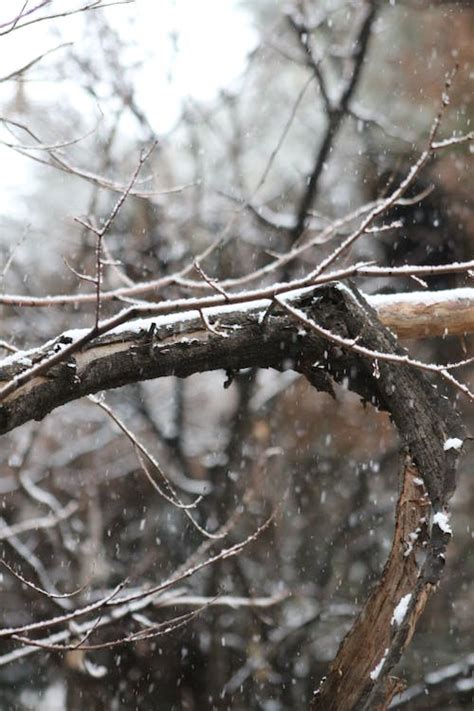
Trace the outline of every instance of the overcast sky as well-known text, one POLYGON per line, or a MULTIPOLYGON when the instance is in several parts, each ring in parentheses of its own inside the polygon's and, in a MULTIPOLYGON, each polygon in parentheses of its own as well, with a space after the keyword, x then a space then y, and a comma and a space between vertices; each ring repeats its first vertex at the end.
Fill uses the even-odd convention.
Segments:
MULTIPOLYGON (((123 34, 137 43, 137 59, 145 60, 139 82, 139 88, 153 115, 153 106, 160 105, 160 131, 165 130, 175 118, 180 98, 189 95, 202 99, 210 99, 219 88, 230 84, 242 71, 247 53, 255 43, 255 35, 248 14, 238 8, 236 0, 136 0, 132 4, 112 7, 105 10, 109 22, 123 34), (174 51, 170 36, 172 32, 177 34, 179 51, 174 51), (172 84, 168 79, 172 74, 172 84)), ((59 43, 52 31, 60 33, 60 41, 80 44, 83 30, 82 14, 35 24, 0 38, 1 75, 5 75, 59 43)), ((12 18, 25 0, 0 0, 0 24, 12 18)), ((83 0, 55 0, 47 14, 83 5, 83 0)), ((11 91, 11 87, 2 87, 2 96, 11 91)))
MULTIPOLYGON (((137 76, 136 88, 138 98, 156 132, 161 135, 172 126, 178 115, 182 99, 187 96, 206 100, 212 98, 220 88, 231 85, 243 70, 247 54, 255 44, 256 36, 251 24, 251 18, 239 7, 236 0, 135 0, 134 4, 112 7, 105 10, 110 23, 122 33, 136 42, 137 60, 145 60, 137 76), (178 37, 178 52, 174 48, 170 37, 173 32, 178 37)), ((40 23, 17 30, 0 38, 0 75, 5 76, 37 56, 63 42, 82 43, 84 26, 82 16, 78 15, 40 23)), ((28 169, 23 158, 0 146, 0 161, 3 167, 0 179, 0 209, 3 215, 9 212, 16 186, 26 179, 28 169)), ((0 0, 0 24, 12 19, 24 4, 24 0, 0 0)), ((57 85, 36 81, 28 86, 28 92, 43 99, 51 92, 57 91, 57 85)), ((84 5, 84 0, 55 0, 48 9, 49 14, 84 5)), ((0 114, 15 90, 12 82, 0 83, 0 114)), ((30 0, 31 7, 37 4, 37 0, 30 0)))

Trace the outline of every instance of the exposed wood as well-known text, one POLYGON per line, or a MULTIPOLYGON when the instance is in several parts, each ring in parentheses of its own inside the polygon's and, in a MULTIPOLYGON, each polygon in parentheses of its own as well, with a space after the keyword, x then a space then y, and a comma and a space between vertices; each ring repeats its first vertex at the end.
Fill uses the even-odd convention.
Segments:
MULTIPOLYGON (((429 505, 423 485, 416 469, 408 460, 404 467, 401 490, 397 506, 396 524, 391 551, 380 582, 368 598, 354 625, 343 641, 327 676, 314 698, 311 708, 320 711, 349 711, 357 706, 369 692, 378 676, 377 674, 399 626, 393 618, 394 611, 403 598, 411 602, 412 614, 406 623, 412 631, 427 599, 427 591, 423 588, 418 591, 418 606, 408 596, 413 596, 417 580, 420 574, 420 567, 417 562, 417 554, 423 542, 426 544, 427 524, 429 517, 429 505)), ((377 705, 377 709, 384 709, 400 686, 397 680, 385 677, 383 693, 383 705, 377 705)), ((409 640, 410 635, 406 636, 405 645, 409 640)))
POLYGON ((417 339, 426 337, 456 335, 474 333, 474 288, 460 288, 456 289, 431 292, 413 292, 402 294, 393 294, 369 296, 367 300, 375 309, 381 322, 400 337, 417 339))

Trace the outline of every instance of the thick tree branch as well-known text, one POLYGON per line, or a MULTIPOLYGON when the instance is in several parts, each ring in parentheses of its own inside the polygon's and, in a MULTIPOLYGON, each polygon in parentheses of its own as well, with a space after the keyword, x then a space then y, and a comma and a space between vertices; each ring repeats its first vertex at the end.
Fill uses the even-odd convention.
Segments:
MULTIPOLYGON (((379 584, 369 597, 351 630, 342 643, 328 675, 315 695, 312 705, 313 710, 338 711, 353 709, 378 679, 382 664, 390 647, 391 639, 405 620, 406 609, 411 600, 420 571, 415 552, 421 548, 427 530, 428 504, 422 483, 415 470, 407 461, 404 468, 402 487, 397 507, 397 519, 391 552, 379 584), (394 616, 394 610, 398 606, 401 614, 394 616)), ((390 697, 399 689, 398 680, 391 678, 386 680, 384 691, 390 697)), ((417 610, 417 616, 421 613, 427 597, 423 595, 417 610)))
POLYGON ((437 336, 460 335, 474 332, 474 288, 460 288, 457 289, 396 294, 376 295, 369 297, 369 303, 374 307, 381 322, 396 333, 400 338, 419 338, 437 336))
MULTIPOLYGON (((54 354, 59 362, 28 380, 5 398, 0 409, 0 433, 4 433, 32 419, 41 419, 50 411, 67 402, 98 391, 148 379, 173 375, 186 377, 195 373, 218 369, 237 370, 248 367, 299 368, 299 363, 309 358, 313 362, 322 358, 321 374, 329 366, 323 357, 328 342, 311 334, 303 333, 287 314, 274 312, 261 323, 271 301, 265 300, 244 302, 233 306, 224 305, 205 310, 207 320, 214 325, 211 331, 195 310, 182 313, 186 301, 181 300, 176 314, 142 319, 123 324, 111 332, 92 339, 61 362, 61 351, 69 349, 74 342, 83 338, 87 331, 67 332, 40 348, 12 355, 0 362, 0 386, 5 386, 54 354)), ((410 337, 474 331, 474 289, 461 289, 442 292, 369 297, 369 302, 379 309, 382 322, 401 335, 410 337)), ((347 305, 341 313, 332 306, 320 307, 317 319, 335 333, 341 319, 348 319, 347 305)), ((309 303, 313 292, 323 304, 328 294, 341 292, 330 286, 294 295, 294 299, 303 298, 309 303)), ((340 365, 332 363, 329 369, 337 374, 340 366, 341 374, 357 356, 345 354, 340 365)), ((365 389, 359 391, 370 400, 371 394, 365 389)), ((225 297, 218 296, 212 302, 225 301, 225 297)), ((189 309, 196 304, 196 300, 189 300, 189 309)))
MULTIPOLYGON (((24 383, 5 398, 0 409, 0 432, 5 432, 33 418, 40 419, 52 409, 82 395, 144 379, 175 375, 181 377, 214 369, 238 370, 250 367, 292 368, 304 374, 317 389, 330 390, 330 378, 343 382, 369 402, 389 411, 406 449, 404 483, 398 509, 396 533, 392 552, 380 583, 340 649, 327 678, 315 698, 315 708, 346 710, 384 708, 399 686, 388 681, 388 674, 399 660, 410 639, 427 598, 442 576, 445 549, 450 537, 446 506, 455 486, 456 465, 464 437, 463 427, 449 400, 444 399, 421 372, 411 364, 380 360, 376 369, 369 359, 324 337, 324 332, 332 332, 344 343, 355 342, 363 349, 395 356, 405 355, 394 336, 377 321, 376 313, 354 287, 333 285, 294 293, 290 303, 320 328, 320 333, 304 328, 277 303, 268 300, 208 309, 207 321, 215 327, 209 330, 201 317, 189 312, 124 323, 118 329, 95 338, 39 376, 24 383), (419 567, 411 550, 429 510, 435 513, 428 539, 425 562, 419 567), (398 605, 406 604, 402 615, 398 605)), ((78 334, 64 335, 35 353, 11 355, 0 369, 0 377, 7 380, 52 350, 60 353, 78 334)))

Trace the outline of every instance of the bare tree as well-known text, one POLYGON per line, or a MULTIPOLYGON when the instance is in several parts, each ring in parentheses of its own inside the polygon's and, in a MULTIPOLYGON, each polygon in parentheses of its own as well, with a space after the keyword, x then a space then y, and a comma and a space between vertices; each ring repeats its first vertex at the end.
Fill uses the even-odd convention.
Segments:
MULTIPOLYGON (((427 124, 404 127, 394 114, 371 111, 362 104, 378 91, 376 66, 384 55, 379 36, 407 19, 400 11, 370 0, 350 6, 296 2, 283 14, 262 3, 262 40, 252 53, 240 88, 207 105, 189 100, 173 132, 159 138, 136 92, 125 41, 100 9, 129 3, 93 2, 59 13, 49 1, 25 6, 0 29, 9 35, 35 23, 79 16, 98 51, 60 45, 68 60, 54 65, 51 49, 2 78, 15 83, 17 103, 2 118, 4 147, 35 161, 48 184, 37 207, 38 219, 22 238, 5 246, 2 348, 10 352, 0 363, 0 430, 6 444, 1 485, 5 503, 0 530, 5 600, 0 668, 32 671, 32 659, 69 676, 67 708, 138 703, 141 708, 156 707, 159 682, 163 708, 268 708, 273 698, 278 708, 375 709, 406 707, 422 692, 391 675, 407 650, 424 608, 441 581, 451 535, 450 503, 457 486, 459 459, 469 446, 472 360, 467 350, 474 327, 472 232, 461 187, 453 198, 442 182, 452 155, 463 169, 472 139, 461 91, 468 62, 435 71, 436 90, 425 84, 427 124), (70 74, 87 99, 102 106, 97 125, 89 128, 71 105, 55 120, 36 113, 29 104, 27 78, 46 62, 59 83, 70 74), (79 209, 69 229, 71 248, 64 255, 62 204, 73 194, 79 209), (34 251, 64 256, 63 279, 34 251), (248 110, 262 86, 268 87, 268 104, 248 110), (347 177, 347 198, 338 203, 339 182, 347 177), (133 142, 121 125, 125 119, 136 127, 133 142), (349 426, 359 428, 358 445, 350 444, 349 426), (338 502, 326 500, 330 488, 340 491, 338 502), (280 83, 272 77, 276 61, 282 69, 280 83), (91 687, 70 681, 78 677, 91 680, 91 687), (396 517, 390 545, 390 511, 396 517)), ((463 663, 454 673, 420 687, 469 705, 473 693, 465 678, 472 664, 463 663)), ((440 21, 444 3, 425 8, 428 23, 440 21)))

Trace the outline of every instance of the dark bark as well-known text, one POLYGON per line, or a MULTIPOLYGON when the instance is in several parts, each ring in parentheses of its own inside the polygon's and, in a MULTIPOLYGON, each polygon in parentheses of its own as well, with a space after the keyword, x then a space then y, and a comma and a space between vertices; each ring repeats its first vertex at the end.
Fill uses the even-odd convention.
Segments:
MULTIPOLYGON (((389 411, 423 476, 432 502, 444 502, 454 486, 454 453, 443 451, 443 443, 449 437, 462 437, 462 427, 449 402, 438 393, 435 385, 414 367, 379 361, 380 378, 375 376, 372 361, 327 342, 317 334, 303 330, 289 315, 274 307, 262 318, 266 307, 257 304, 248 308, 224 309, 210 318, 225 337, 209 330, 200 318, 176 315, 176 319, 153 319, 141 323, 142 328, 122 326, 119 333, 110 333, 93 340, 66 360, 28 382, 6 397, 0 406, 0 435, 32 419, 40 420, 53 409, 85 395, 139 381, 171 375, 185 377, 197 373, 219 369, 232 373, 250 367, 293 369, 303 373, 317 389, 331 391, 329 376, 339 382, 343 381, 367 401, 389 411)), ((357 291, 329 285, 295 298, 291 302, 325 328, 341 336, 359 339, 358 343, 378 352, 405 353, 390 332, 379 324, 375 313, 357 291)), ((67 345, 71 339, 65 333, 54 342, 28 355, 34 364, 62 345, 67 345)), ((19 359, 0 369, 0 381, 6 382, 29 368, 19 359)))
MULTIPOLYGON (((185 314, 148 320, 99 337, 41 375, 27 382, 5 398, 0 408, 0 432, 4 433, 32 419, 40 419, 55 408, 84 395, 147 379, 169 376, 186 377, 195 373, 219 369, 227 371, 227 385, 237 371, 251 367, 284 369, 291 368, 304 374, 317 389, 331 391, 331 379, 344 382, 365 400, 390 412, 404 444, 406 453, 405 482, 398 508, 397 529, 407 535, 417 522, 402 520, 406 504, 415 499, 412 480, 421 477, 426 488, 426 507, 438 511, 445 509, 455 485, 455 466, 459 453, 456 449, 444 450, 444 442, 451 437, 463 438, 462 424, 451 403, 421 371, 410 365, 389 363, 380 358, 376 370, 372 360, 335 345, 311 331, 303 330, 287 312, 256 303, 214 310, 207 320, 213 322, 210 330, 201 318, 185 314)), ((449 535, 435 524, 428 535, 427 556, 420 570, 406 560, 398 534, 379 586, 369 598, 353 628, 342 644, 335 661, 314 702, 314 708, 353 709, 384 708, 399 686, 386 676, 398 661, 409 640, 429 594, 440 580, 449 535), (413 595, 404 622, 396 630, 391 625, 391 615, 399 600, 408 590, 413 595), (378 678, 371 679, 369 673, 384 657, 385 662, 378 678)), ((312 320, 331 332, 378 352, 404 354, 395 337, 379 323, 375 312, 354 288, 332 285, 293 296, 291 303, 312 320)), ((19 358, 0 369, 0 378, 5 382, 28 368, 19 358)), ((34 363, 69 341, 66 333, 54 343, 27 355, 34 363)))

